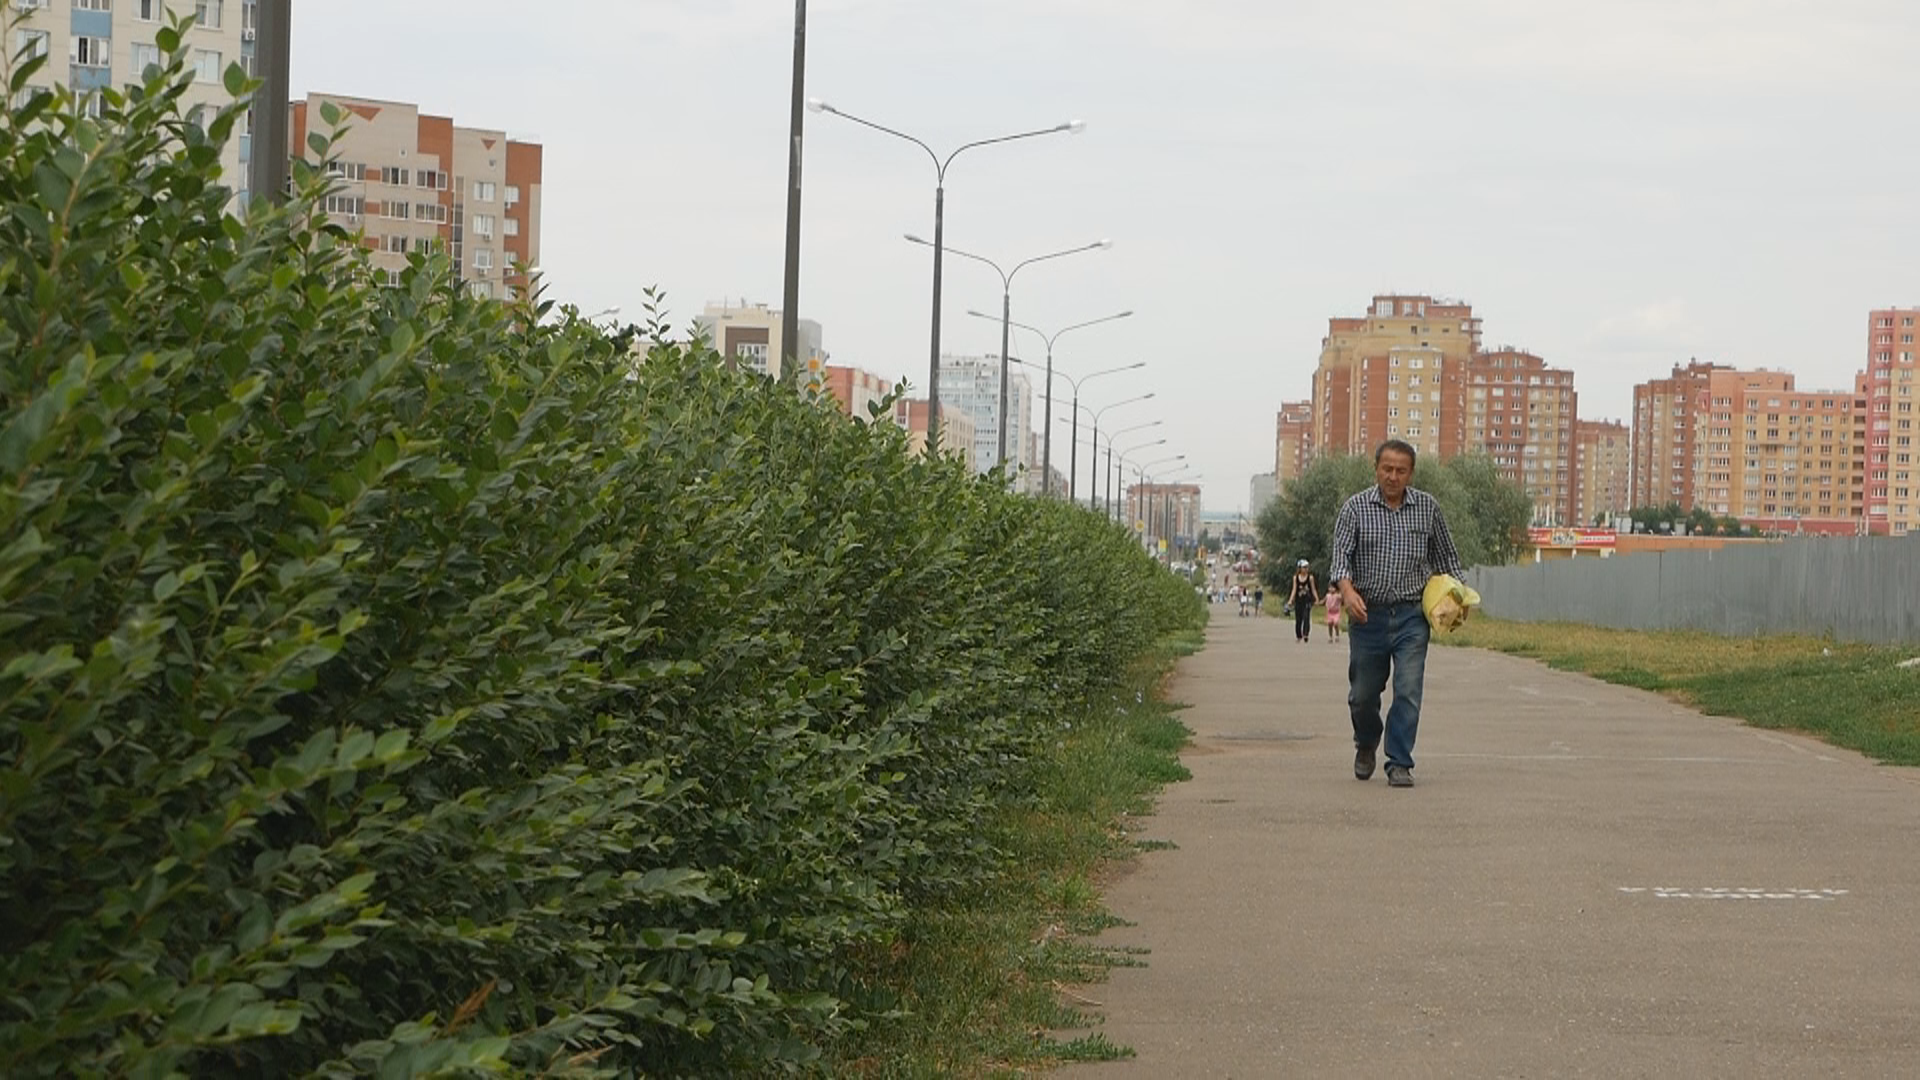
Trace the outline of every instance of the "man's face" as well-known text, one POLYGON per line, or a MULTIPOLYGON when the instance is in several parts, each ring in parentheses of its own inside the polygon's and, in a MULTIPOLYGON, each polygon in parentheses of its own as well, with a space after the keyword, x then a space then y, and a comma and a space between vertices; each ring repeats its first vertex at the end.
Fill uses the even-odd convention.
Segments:
POLYGON ((1403 497, 1411 477, 1413 469, 1412 460, 1403 452, 1389 449, 1379 453, 1376 463, 1376 481, 1384 498, 1390 502, 1396 502, 1403 497))

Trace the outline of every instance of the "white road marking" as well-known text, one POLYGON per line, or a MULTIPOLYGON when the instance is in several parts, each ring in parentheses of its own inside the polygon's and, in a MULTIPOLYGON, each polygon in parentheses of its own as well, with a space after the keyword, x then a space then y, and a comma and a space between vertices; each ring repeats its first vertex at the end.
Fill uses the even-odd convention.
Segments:
POLYGON ((1642 887, 1618 886, 1617 892, 1632 895, 1649 893, 1655 898, 1661 899, 1831 901, 1849 894, 1847 889, 1760 888, 1746 887, 1642 887))

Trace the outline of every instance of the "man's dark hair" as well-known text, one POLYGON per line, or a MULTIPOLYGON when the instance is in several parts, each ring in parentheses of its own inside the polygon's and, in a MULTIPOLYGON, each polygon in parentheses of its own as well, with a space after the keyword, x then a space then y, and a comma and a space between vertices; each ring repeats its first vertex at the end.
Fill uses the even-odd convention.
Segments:
POLYGON ((1408 457, 1410 470, 1417 465, 1417 454, 1414 447, 1405 441, 1398 439, 1389 439, 1379 445, 1374 456, 1375 465, 1379 464, 1382 454, 1389 451, 1401 453, 1408 457))

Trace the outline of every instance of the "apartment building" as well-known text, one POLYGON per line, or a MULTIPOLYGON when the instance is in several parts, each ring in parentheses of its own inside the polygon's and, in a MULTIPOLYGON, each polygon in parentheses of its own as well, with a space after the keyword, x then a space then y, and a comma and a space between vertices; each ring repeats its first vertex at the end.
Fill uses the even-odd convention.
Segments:
POLYGON ((863 422, 871 421, 874 408, 896 389, 894 381, 863 369, 847 366, 826 365, 824 369, 824 393, 836 403, 841 413, 863 422))
POLYGON ((1314 454, 1314 404, 1312 400, 1283 403, 1276 419, 1276 449, 1272 481, 1276 491, 1283 491, 1288 484, 1302 474, 1311 462, 1314 454))
POLYGON ((1267 506, 1277 498, 1279 490, 1275 473, 1254 474, 1249 483, 1249 499, 1247 505, 1246 517, 1257 519, 1267 506))
POLYGON ((1126 492, 1130 523, 1140 538, 1148 544, 1150 550, 1158 551, 1163 540, 1169 549, 1195 543, 1198 536, 1202 511, 1200 486, 1189 483, 1136 483, 1127 487, 1126 492))
MULTIPOLYGON (((962 411, 950 408, 943 403, 941 409, 940 444, 943 454, 958 456, 970 468, 977 468, 973 455, 976 435, 971 416, 962 411)), ((926 450, 929 407, 927 399, 901 399, 895 402, 894 422, 909 433, 909 451, 914 454, 922 454, 926 450)))
MULTIPOLYGON (((998 356, 968 356, 942 355, 939 391, 943 421, 950 409, 969 415, 975 433, 973 457, 978 471, 985 473, 999 465, 1000 363, 998 356)), ((1012 474, 1018 490, 1026 490, 1030 461, 1025 460, 1030 442, 1034 395, 1029 378, 1015 368, 1009 378, 1009 412, 1006 442, 1010 455, 1016 458, 1012 474)))
POLYGON ((1632 465, 1631 434, 1626 423, 1609 420, 1575 420, 1575 467, 1576 487, 1579 493, 1574 523, 1583 525, 1593 523, 1597 518, 1608 521, 1633 509, 1629 496, 1632 465))
POLYGON ((1403 439, 1424 455, 1443 459, 1468 449, 1464 391, 1469 364, 1481 345, 1481 322, 1467 303, 1421 295, 1375 295, 1364 317, 1330 319, 1313 385, 1313 445, 1317 451, 1367 454, 1388 437, 1403 439))
POLYGON ((1533 499, 1535 525, 1564 525, 1580 523, 1576 449, 1577 401, 1572 372, 1549 367, 1541 357, 1510 346, 1474 354, 1466 364, 1467 408, 1465 442, 1468 449, 1485 449, 1506 478, 1520 485, 1533 499))
POLYGON ((1870 311, 1867 366, 1857 381, 1864 458, 1862 503, 1869 530, 1899 536, 1920 535, 1920 483, 1916 483, 1915 452, 1915 387, 1917 383, 1915 357, 1920 351, 1915 335, 1920 332, 1920 308, 1889 308, 1870 311))
MULTIPOLYGON (((783 374, 784 340, 784 313, 763 303, 724 300, 707 303, 695 321, 696 331, 709 342, 716 351, 742 369, 779 378, 783 374)), ((815 383, 817 392, 826 392, 829 354, 823 349, 823 333, 819 323, 804 318, 797 320, 798 342, 795 357, 815 383)))
POLYGON ((446 252, 456 281, 478 296, 505 299, 520 295, 530 286, 526 272, 539 264, 542 146, 509 138, 502 131, 456 126, 451 118, 423 113, 413 104, 331 94, 313 94, 290 105, 290 153, 328 170, 337 188, 323 206, 330 219, 363 235, 376 274, 394 284, 414 253, 446 252), (318 162, 308 145, 309 132, 337 135, 330 161, 318 162), (329 105, 339 113, 340 125, 335 130, 325 119, 329 105))
MULTIPOLYGON (((182 108, 216 107, 233 101, 224 86, 225 69, 236 62, 252 74, 257 9, 253 0, 4 0, 0 20, 5 27, 5 53, 0 66, 10 84, 14 58, 22 53, 49 57, 49 62, 29 81, 29 89, 64 84, 83 96, 107 88, 141 83, 146 67, 163 62, 156 35, 175 18, 193 16, 194 24, 184 37, 195 80, 182 101, 182 108)), ((243 205, 247 192, 251 123, 243 123, 221 155, 222 181, 236 192, 237 205, 243 205)))
POLYGON ((1855 392, 1846 390, 1798 391, 1791 374, 1780 372, 1722 372, 1713 376, 1711 405, 1703 447, 1704 460, 1698 463, 1706 484, 1697 490, 1697 503, 1716 515, 1740 518, 1846 519, 1862 516, 1862 494, 1857 478, 1862 435, 1855 392))
POLYGON ((1694 360, 1683 366, 1675 365, 1668 378, 1641 383, 1634 388, 1634 409, 1632 425, 1632 471, 1630 479, 1630 498, 1634 507, 1661 506, 1677 502, 1684 511, 1694 506, 1696 434, 1711 397, 1708 380, 1715 371, 1732 371, 1730 367, 1694 360))

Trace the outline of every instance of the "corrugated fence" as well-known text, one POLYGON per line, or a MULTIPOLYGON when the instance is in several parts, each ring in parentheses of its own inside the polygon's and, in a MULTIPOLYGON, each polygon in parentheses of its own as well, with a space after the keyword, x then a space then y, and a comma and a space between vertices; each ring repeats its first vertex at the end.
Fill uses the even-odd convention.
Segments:
POLYGON ((1731 635, 1801 633, 1874 643, 1920 642, 1920 539, 1875 537, 1802 539, 1708 551, 1672 551, 1601 558, 1579 558, 1469 571, 1467 582, 1479 592, 1489 615, 1517 621, 1564 621, 1624 629, 1692 629, 1731 635))

